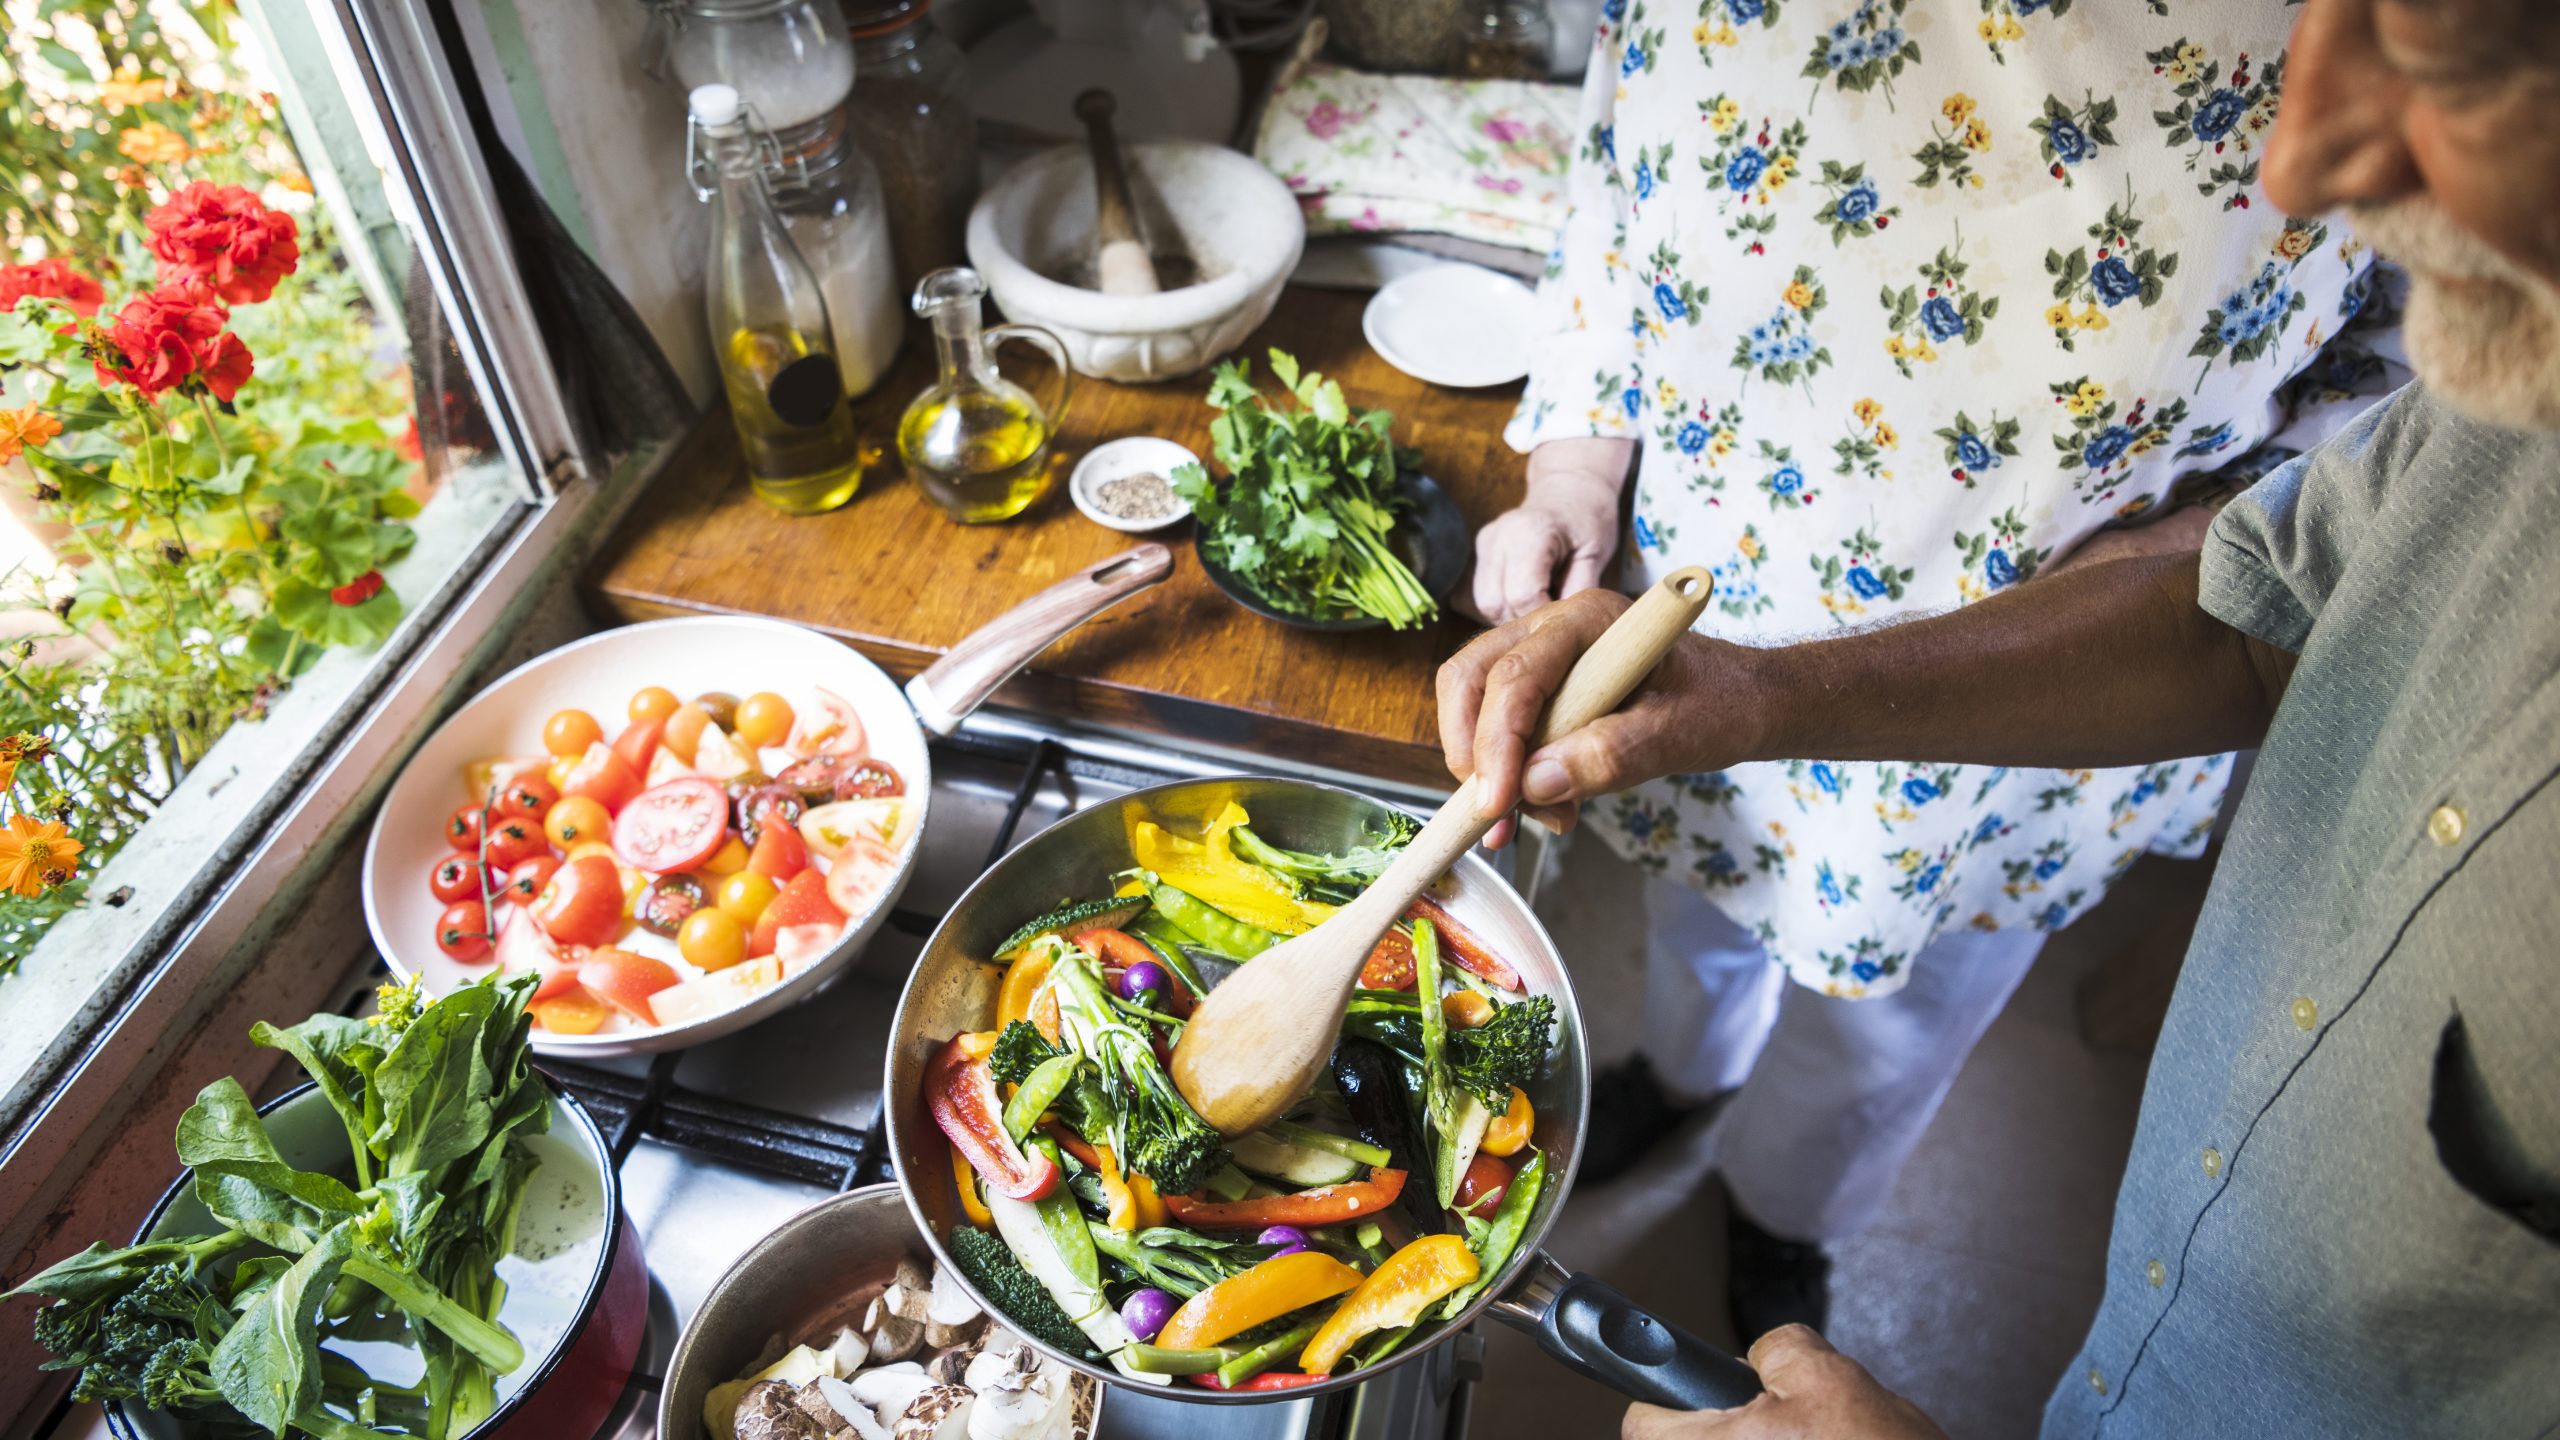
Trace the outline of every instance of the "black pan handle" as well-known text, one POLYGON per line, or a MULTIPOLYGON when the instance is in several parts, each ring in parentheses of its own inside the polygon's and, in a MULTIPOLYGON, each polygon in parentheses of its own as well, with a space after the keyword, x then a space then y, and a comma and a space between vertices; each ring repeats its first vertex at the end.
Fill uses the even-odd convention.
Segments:
POLYGON ((1618 1291, 1591 1276, 1569 1272, 1542 1251, 1529 1259, 1519 1280, 1489 1308, 1502 1319, 1535 1335, 1544 1351, 1580 1373, 1642 1402, 1683 1410, 1722 1409, 1743 1405, 1763 1391, 1758 1377, 1748 1364, 1682 1329, 1654 1317, 1618 1291))

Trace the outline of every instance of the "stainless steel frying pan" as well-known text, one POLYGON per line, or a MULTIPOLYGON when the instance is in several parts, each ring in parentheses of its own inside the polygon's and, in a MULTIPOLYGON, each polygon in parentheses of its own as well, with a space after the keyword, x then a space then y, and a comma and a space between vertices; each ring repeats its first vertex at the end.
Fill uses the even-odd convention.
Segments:
MULTIPOLYGON (((1112 875, 1133 865, 1127 822, 1131 813, 1200 826, 1232 799, 1250 811, 1256 832, 1284 847, 1313 852, 1346 850, 1388 814, 1384 804, 1348 790, 1289 779, 1236 777, 1174 783, 1132 793, 1059 821, 997 863, 968 889, 933 934, 910 977, 890 1031, 884 1090, 888 1136, 899 1185, 922 1233, 947 1265, 946 1237, 959 1215, 948 1143, 926 1111, 920 1083, 928 1057, 953 1034, 986 1028, 994 1013, 1002 971, 984 960, 1019 925, 1061 901, 1109 894, 1112 875)), ((1648 1313, 1591 1276, 1568 1272, 1540 1248, 1573 1185, 1587 1113, 1589 1070, 1583 1028, 1564 960, 1528 905, 1481 858, 1470 853, 1451 872, 1450 912, 1519 970, 1530 992, 1553 998, 1560 1018, 1558 1048, 1530 1095, 1538 1120, 1534 1139, 1554 1169, 1521 1244, 1501 1277, 1460 1317, 1386 1362, 1404 1364, 1486 1312, 1536 1335, 1547 1352, 1582 1373, 1639 1400, 1686 1409, 1737 1406, 1761 1389, 1748 1365, 1648 1313)), ((1317 1385, 1278 1391, 1216 1391, 1180 1383, 1153 1392, 1208 1404, 1243 1404, 1308 1396, 1355 1385, 1375 1371, 1360 1371, 1317 1385)), ((1049 1351, 1074 1369, 1110 1383, 1131 1384, 1110 1367, 1049 1351)))

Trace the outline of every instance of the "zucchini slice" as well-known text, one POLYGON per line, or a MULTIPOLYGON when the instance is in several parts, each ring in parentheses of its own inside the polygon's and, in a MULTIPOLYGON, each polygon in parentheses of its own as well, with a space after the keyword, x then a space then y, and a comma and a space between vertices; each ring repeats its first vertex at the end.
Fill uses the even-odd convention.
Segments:
POLYGON ((1119 896, 1067 904, 1019 928, 997 948, 994 958, 1001 963, 1019 959, 1037 939, 1054 934, 1070 938, 1081 931, 1099 928, 1121 928, 1149 908, 1148 898, 1142 896, 1119 896))

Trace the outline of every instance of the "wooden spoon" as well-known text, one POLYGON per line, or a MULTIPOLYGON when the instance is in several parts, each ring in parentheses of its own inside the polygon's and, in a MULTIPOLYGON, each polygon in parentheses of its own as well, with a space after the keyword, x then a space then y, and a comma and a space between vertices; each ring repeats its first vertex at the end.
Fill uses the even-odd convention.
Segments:
MULTIPOLYGON (((1209 1124, 1230 1137, 1260 1129, 1308 1094, 1330 1061, 1355 983, 1371 950, 1420 894, 1486 833, 1494 819, 1477 814, 1478 781, 1470 779, 1448 799, 1377 881, 1319 926, 1273 947, 1239 968, 1201 1001, 1172 1054, 1171 1073, 1184 1096, 1209 1124)), ((1532 747, 1543 746, 1611 712, 1637 687, 1695 622, 1713 592, 1712 576, 1701 567, 1673 571, 1645 593, 1579 658, 1550 702, 1532 747)))
POLYGON ((1093 88, 1080 93, 1074 102, 1074 111, 1086 127, 1096 183, 1096 234, 1098 286, 1108 294, 1155 294, 1161 289, 1151 254, 1140 231, 1112 121, 1117 106, 1109 90, 1093 88))

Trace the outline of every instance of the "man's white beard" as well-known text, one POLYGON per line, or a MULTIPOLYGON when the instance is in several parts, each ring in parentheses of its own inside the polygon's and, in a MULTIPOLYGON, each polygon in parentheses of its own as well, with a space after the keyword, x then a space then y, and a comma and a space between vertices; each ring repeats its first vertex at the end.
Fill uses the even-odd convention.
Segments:
POLYGON ((2352 222, 2361 237, 2410 270, 2413 283, 2404 321, 2404 339, 2412 366, 2434 395, 2463 413, 2492 424, 2521 429, 2560 430, 2560 288, 2522 268, 2451 221, 2426 200, 2351 207, 2352 222), (2437 283, 2440 277, 2463 280, 2462 284, 2437 283))

